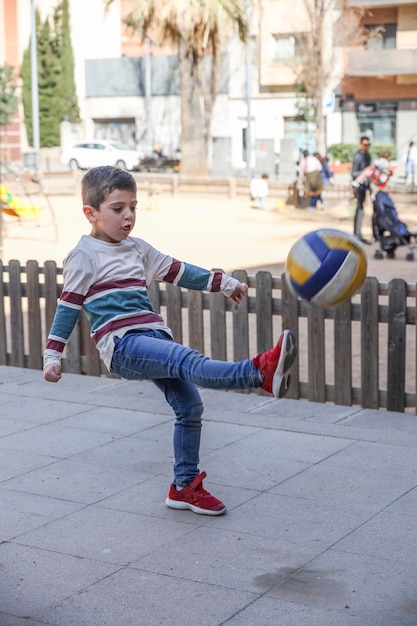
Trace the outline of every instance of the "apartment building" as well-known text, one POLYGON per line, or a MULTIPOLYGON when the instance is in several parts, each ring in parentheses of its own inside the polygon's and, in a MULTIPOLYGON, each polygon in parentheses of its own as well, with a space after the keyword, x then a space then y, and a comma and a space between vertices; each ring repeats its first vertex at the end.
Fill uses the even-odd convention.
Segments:
MULTIPOLYGON (((361 22, 371 35, 364 46, 347 50, 345 74, 341 85, 340 102, 342 140, 347 141, 359 134, 368 134, 375 143, 392 143, 397 146, 398 153, 402 152, 411 140, 417 139, 417 3, 405 0, 395 2, 386 0, 366 1, 366 12, 361 22)), ((356 0, 349 0, 348 5, 355 6, 364 4, 356 0)))

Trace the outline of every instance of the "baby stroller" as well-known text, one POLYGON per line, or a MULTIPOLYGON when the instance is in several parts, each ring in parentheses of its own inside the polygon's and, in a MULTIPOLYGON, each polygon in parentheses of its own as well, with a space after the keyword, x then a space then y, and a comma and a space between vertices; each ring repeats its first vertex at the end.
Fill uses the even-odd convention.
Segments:
POLYGON ((395 251, 398 246, 407 245, 409 250, 406 256, 406 260, 410 261, 414 261, 414 248, 411 244, 411 239, 416 239, 416 234, 409 231, 405 223, 400 220, 392 200, 388 193, 380 190, 376 193, 373 203, 373 212, 372 223, 374 238, 380 243, 380 250, 375 250, 374 259, 383 259, 383 252, 386 252, 387 258, 395 258, 395 251))

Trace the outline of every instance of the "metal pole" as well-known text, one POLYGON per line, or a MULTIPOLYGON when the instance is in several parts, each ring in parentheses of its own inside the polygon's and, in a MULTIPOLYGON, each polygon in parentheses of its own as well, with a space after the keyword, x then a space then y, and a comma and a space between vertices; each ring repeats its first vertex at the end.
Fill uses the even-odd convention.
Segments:
POLYGON ((146 132, 149 154, 152 154, 154 146, 154 137, 152 117, 152 90, 151 57, 150 49, 151 41, 147 35, 145 41, 145 105, 147 129, 146 132))
POLYGON ((247 116, 246 148, 246 166, 248 179, 252 179, 251 156, 252 147, 251 126, 251 48, 251 39, 250 35, 251 15, 251 0, 246 0, 245 10, 248 27, 246 47, 246 94, 247 116))
POLYGON ((31 78, 32 100, 32 116, 33 138, 35 165, 36 172, 38 172, 40 168, 40 162, 39 158, 40 150, 40 137, 39 114, 39 104, 38 81, 37 56, 37 46, 36 23, 36 16, 34 0, 31 0, 32 33, 31 34, 31 78))

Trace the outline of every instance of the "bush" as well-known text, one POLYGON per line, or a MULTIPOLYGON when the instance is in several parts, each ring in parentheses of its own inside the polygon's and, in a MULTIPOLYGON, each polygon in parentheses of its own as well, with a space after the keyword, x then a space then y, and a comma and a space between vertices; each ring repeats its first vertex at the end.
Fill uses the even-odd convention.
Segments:
POLYGON ((346 163, 351 163, 354 155, 358 148, 357 144, 349 144, 341 143, 331 145, 328 149, 329 156, 331 161, 335 162, 346 163))
MULTIPOLYGON (((328 149, 330 160, 334 162, 347 163, 352 162, 353 156, 359 147, 359 144, 354 144, 340 143, 331 145, 328 149)), ((396 146, 393 144, 371 144, 370 153, 373 161, 381 155, 381 153, 387 151, 391 152, 391 159, 395 161, 397 157, 396 146)))

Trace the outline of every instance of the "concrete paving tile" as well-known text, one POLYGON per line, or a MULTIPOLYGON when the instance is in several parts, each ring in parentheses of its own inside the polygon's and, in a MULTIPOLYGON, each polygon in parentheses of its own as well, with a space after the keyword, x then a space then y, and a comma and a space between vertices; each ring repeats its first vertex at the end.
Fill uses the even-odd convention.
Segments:
MULTIPOLYGON (((33 427, 33 423, 21 417, 16 419, 12 417, 10 418, 6 418, 0 415, 0 437, 6 437, 13 434, 21 432, 33 427)), ((5 405, 1 405, 0 413, 4 406, 5 405)))
POLYGON ((365 428, 375 430, 387 430, 393 433, 397 431, 402 432, 417 434, 417 422, 416 415, 410 414, 370 410, 363 409, 356 413, 343 419, 343 425, 347 424, 361 428, 365 428))
POLYGON ((417 514, 417 487, 416 487, 401 497, 390 505, 386 510, 390 512, 400 513, 410 515, 415 517, 417 514))
POLYGON ((70 428, 97 432, 108 433, 121 436, 130 435, 154 427, 159 424, 164 423, 170 423, 174 421, 169 417, 143 411, 119 409, 108 407, 91 407, 88 413, 83 413, 61 420, 60 425, 66 428, 70 428))
MULTIPOLYGON (((265 414, 248 411, 241 411, 237 409, 233 410, 217 410, 205 408, 203 415, 204 420, 219 424, 220 423, 227 423, 250 427, 258 429, 261 428, 278 429, 282 428, 280 422, 283 418, 279 417, 274 413, 265 413, 265 414)), ((291 429, 293 421, 286 420, 290 425, 289 429, 291 429)))
MULTIPOLYGON (((295 571, 313 559, 318 553, 313 546, 300 542, 295 546, 281 538, 268 538, 267 543, 262 535, 242 533, 221 528, 214 522, 198 528, 181 538, 180 542, 171 543, 132 563, 133 568, 185 579, 212 584, 255 593, 264 593, 276 585, 276 580, 272 579, 270 585, 260 587, 257 580, 262 578, 265 573, 275 569, 277 563, 285 564, 291 571, 295 571)), ((225 517, 223 523, 227 525, 225 517)))
POLYGON ((34 470, 55 464, 57 460, 56 458, 31 452, 26 452, 4 448, 0 452, 0 483, 4 483, 9 480, 17 477, 21 477, 34 470))
POLYGON ((414 487, 417 482, 417 459, 414 449, 384 444, 365 442, 357 442, 341 451, 273 489, 274 493, 293 495, 303 498, 324 502, 332 502, 356 505, 375 505, 381 508, 388 505, 414 487))
POLYGON ((358 407, 341 406, 332 404, 314 403, 303 401, 284 398, 280 400, 275 400, 270 404, 265 404, 252 411, 261 414, 274 412, 278 416, 289 416, 293 419, 322 422, 327 423, 335 423, 353 414, 357 413, 358 407))
POLYGON ((309 549, 314 549, 317 553, 321 552, 350 533, 372 517, 377 512, 371 508, 350 506, 331 502, 319 502, 303 500, 294 493, 294 497, 284 496, 277 496, 269 492, 259 495, 249 502, 245 503, 233 510, 231 515, 217 521, 218 527, 244 533, 275 539, 285 541, 294 546, 300 544, 309 549))
POLYGON ((0 488, 0 516, 1 520, 0 531, 0 542, 10 540, 22 534, 68 514, 80 508, 81 505, 58 499, 17 492, 0 488))
POLYGON ((219 484, 233 488, 249 489, 260 492, 268 490, 309 468, 311 464, 277 458, 264 457, 261 450, 256 450, 254 454, 247 457, 240 453, 241 447, 232 445, 226 449, 216 450, 200 458, 200 468, 206 472, 210 481, 208 484, 211 491, 210 484, 219 484))
POLYGON ((203 424, 200 450, 202 455, 213 450, 218 450, 230 446, 230 444, 235 443, 253 435, 261 430, 256 427, 251 427, 235 424, 213 422, 203 418, 203 424))
POLYGON ((90 504, 101 500, 128 487, 150 478, 151 474, 131 472, 113 467, 105 468, 82 462, 78 460, 64 460, 56 462, 46 467, 26 473, 4 482, 1 487, 22 492, 52 497, 78 503, 90 504))
POLYGON ((247 605, 253 600, 253 595, 217 586, 129 569, 125 569, 86 589, 76 596, 71 597, 41 614, 38 618, 65 626, 79 626, 84 623, 90 626, 103 626, 104 624, 146 626, 155 625, 164 626, 218 626, 247 605))
POLYGON ((50 424, 34 427, 25 431, 11 435, 6 438, 0 438, 0 449, 5 448, 18 451, 35 452, 57 458, 65 458, 97 446, 99 446, 112 440, 112 436, 108 433, 100 433, 83 430, 68 429, 56 424, 50 424))
MULTIPOLYGON (((341 609, 340 611, 328 610, 326 608, 314 607, 269 597, 261 597, 228 621, 226 626, 272 626, 272 624, 283 626, 299 626, 303 625, 314 626, 365 626, 362 619, 348 613, 346 609, 341 609)), ((379 622, 373 625, 368 621, 366 626, 393 626, 392 622, 388 622, 383 623, 379 622)))
POLYGON ((29 618, 14 616, 0 611, 0 622, 1 626, 45 626, 45 622, 42 623, 37 621, 32 620, 29 618))
POLYGON ((354 441, 366 441, 370 442, 391 444, 400 446, 417 447, 417 434, 399 430, 395 429, 395 422, 392 422, 392 429, 382 429, 367 427, 369 428, 352 425, 343 421, 334 424, 330 423, 316 422, 306 420, 300 421, 281 418, 276 420, 276 429, 289 430, 296 432, 303 432, 306 434, 319 435, 344 439, 354 441))
POLYGON ((108 563, 92 561, 87 558, 77 558, 65 554, 61 554, 12 543, 2 543, 0 547, 1 577, 0 589, 1 609, 7 614, 30 617, 39 619, 39 613, 46 610, 51 606, 77 593, 113 573, 116 568, 108 563))
MULTIPOLYGON (((76 395, 76 402, 99 403, 100 394, 107 389, 114 388, 122 382, 118 379, 104 377, 84 376, 75 374, 65 373, 58 384, 47 383, 43 378, 42 372, 37 370, 31 370, 21 369, 23 373, 20 382, 16 376, 5 385, 4 391, 8 393, 12 393, 17 396, 23 396, 35 398, 48 398, 52 400, 74 402, 74 396, 76 395), (25 374, 28 371, 29 375, 25 374)), ((0 381, 3 372, 0 369, 0 381)))
POLYGON ((133 435, 113 441, 89 450, 74 457, 74 460, 83 462, 106 468, 112 467, 137 472, 137 474, 152 475, 169 472, 172 466, 173 458, 172 429, 168 424, 133 435))
POLYGON ((74 388, 77 389, 76 400, 80 403, 85 403, 89 405, 105 406, 124 409, 141 410, 166 415, 173 415, 172 410, 165 400, 162 394, 153 383, 146 381, 129 381, 113 378, 85 376, 65 373, 57 385, 46 383, 41 378, 41 385, 39 381, 26 385, 24 394, 33 398, 47 398, 72 403, 74 399, 74 388))
POLYGON ((10 388, 19 385, 24 385, 42 378, 42 374, 39 370, 35 370, 4 365, 0 365, 0 384, 2 391, 8 393, 10 388))
POLYGON ((0 399, 0 406, 2 406, 6 404, 11 403, 15 400, 15 396, 11 395, 13 394, 8 394, 4 392, 4 388, 2 386, 3 382, 2 384, 0 380, 0 388, 1 392, 0 399))
POLYGON ((15 541, 19 544, 90 559, 122 565, 130 564, 139 558, 180 538, 192 531, 194 527, 177 520, 162 519, 121 511, 113 510, 96 505, 92 505, 22 535, 15 541))
POLYGON ((63 401, 40 398, 35 400, 31 397, 14 396, 12 402, 2 406, 0 418, 0 428, 4 419, 15 419, 16 421, 23 420, 33 425, 36 424, 40 425, 59 421, 67 417, 80 414, 84 414, 92 410, 91 406, 74 402, 70 403, 63 401))
POLYGON ((262 451, 262 456, 272 459, 278 456, 281 460, 300 461, 307 463, 317 463, 350 446, 351 442, 338 438, 310 435, 306 435, 302 433, 285 432, 263 429, 249 437, 235 444, 235 447, 239 447, 239 453, 247 457, 253 455, 256 450, 262 451))
POLYGON ((260 395, 254 391, 249 393, 230 390, 216 390, 204 388, 199 389, 203 403, 207 410, 224 411, 227 407, 227 413, 229 410, 243 412, 252 410, 259 406, 268 405, 277 402, 275 398, 269 395, 260 395))
MULTIPOLYGON (((417 623, 417 604, 415 599, 416 577, 415 562, 402 563, 332 550, 329 550, 311 563, 305 568, 288 577, 285 582, 278 581, 277 586, 269 592, 268 596, 307 606, 331 610, 342 611, 345 606, 346 614, 362 619, 362 624, 368 626, 392 625, 413 626, 417 623)), ((280 574, 279 569, 276 574, 280 574)))
POLYGON ((417 534, 416 515, 406 515, 384 510, 348 536, 341 540, 335 547, 338 550, 361 555, 387 559, 404 563, 408 561, 415 563, 415 550, 410 550, 410 546, 417 546, 417 534))
POLYGON ((338 439, 334 437, 312 436, 301 433, 285 432, 267 429, 263 429, 239 441, 228 446, 227 449, 214 452, 206 458, 202 458, 209 474, 214 481, 232 485, 243 486, 257 490, 263 490, 271 488, 308 468, 312 464, 316 463, 351 444, 349 440, 338 439))

